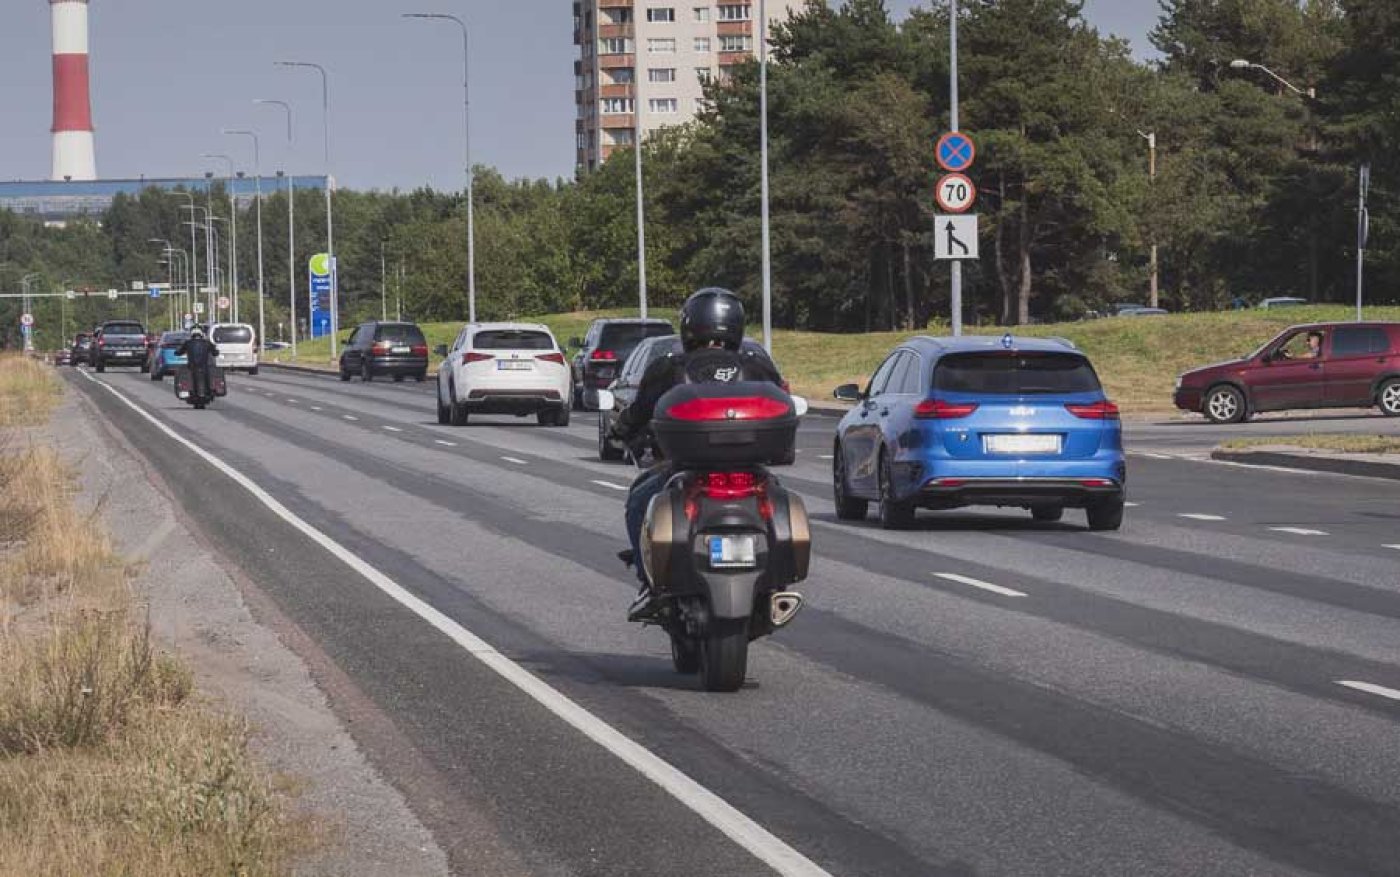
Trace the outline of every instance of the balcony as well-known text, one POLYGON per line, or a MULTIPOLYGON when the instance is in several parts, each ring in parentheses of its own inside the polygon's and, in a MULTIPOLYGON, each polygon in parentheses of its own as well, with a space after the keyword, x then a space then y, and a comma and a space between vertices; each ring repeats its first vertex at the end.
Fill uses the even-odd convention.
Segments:
POLYGON ((634 4, 633 0, 598 0, 598 6, 600 9, 619 8, 633 8, 634 4))
POLYGON ((600 24, 598 31, 598 36, 601 39, 616 38, 624 38, 631 39, 634 35, 635 29, 632 23, 624 24, 600 24))
POLYGON ((635 119, 634 114, 603 114, 601 117, 600 126, 606 128, 630 128, 635 127, 635 119))
POLYGON ((616 54, 602 55, 598 56, 599 60, 600 69, 630 68, 635 66, 635 56, 632 52, 623 54, 616 54))
POLYGON ((741 21, 737 22, 717 22, 717 34, 720 36, 727 36, 750 35, 754 34, 753 23, 750 21, 741 21))
POLYGON ((718 52, 718 63, 721 68, 729 66, 736 66, 744 63, 753 60, 754 56, 752 52, 742 51, 738 52, 718 52))
POLYGON ((598 97, 603 98, 626 98, 632 96, 633 88, 631 84, 604 84, 600 87, 598 97))

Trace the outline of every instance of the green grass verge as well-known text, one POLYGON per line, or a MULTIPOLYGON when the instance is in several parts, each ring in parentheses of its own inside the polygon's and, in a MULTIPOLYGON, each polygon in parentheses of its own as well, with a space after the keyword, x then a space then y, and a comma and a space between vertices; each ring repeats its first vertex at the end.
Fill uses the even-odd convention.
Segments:
MULTIPOLYGON (((1162 413, 1172 411, 1172 392, 1176 376, 1187 369, 1245 355, 1287 326, 1312 322, 1347 321, 1355 312, 1341 305, 1270 310, 1250 310, 1101 320, 1022 327, 1012 330, 1015 335, 1030 337, 1064 337, 1083 349, 1092 359, 1111 397, 1131 413, 1162 413)), ((923 332, 890 332, 847 334, 777 331, 774 337, 775 356, 796 391, 817 401, 829 400, 832 389, 843 382, 865 383, 876 366, 895 344, 915 334, 945 335, 946 329, 931 327, 923 332)), ((561 342, 583 334, 593 318, 609 316, 634 316, 636 311, 619 310, 548 315, 526 319, 548 325, 561 342)), ((328 338, 300 344, 298 363, 331 367, 328 338)), ((430 346, 452 342, 461 323, 424 324, 430 346)), ((1400 321, 1400 308, 1367 309, 1366 319, 1400 321)), ((969 327, 969 333, 1001 335, 1005 327, 969 327)))
POLYGON ((1224 443, 1222 447, 1235 450, 1283 446, 1348 454, 1400 454, 1400 436, 1372 435, 1336 435, 1311 434, 1305 435, 1265 437, 1231 440, 1224 443))

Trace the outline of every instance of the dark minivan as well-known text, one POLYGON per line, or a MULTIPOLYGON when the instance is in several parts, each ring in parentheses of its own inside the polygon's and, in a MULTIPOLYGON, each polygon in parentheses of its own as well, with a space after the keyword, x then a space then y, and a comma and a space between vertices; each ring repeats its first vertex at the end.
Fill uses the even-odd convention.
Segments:
POLYGON ((598 319, 593 322, 583 339, 570 339, 570 347, 579 348, 572 361, 575 408, 581 408, 584 391, 590 389, 606 389, 617 376, 632 352, 644 339, 675 334, 675 330, 668 321, 659 319, 598 319))
POLYGON ((340 356, 339 373, 341 381, 349 381, 354 374, 369 382, 376 376, 387 375, 400 382, 409 375, 419 382, 425 380, 428 364, 428 346, 424 334, 415 323, 371 321, 358 326, 346 341, 340 356))
POLYGON ((1362 408, 1376 406, 1387 416, 1400 416, 1400 323, 1322 323, 1290 327, 1244 358, 1188 371, 1179 377, 1173 401, 1179 409, 1201 413, 1215 423, 1239 423, 1257 412, 1347 407, 1362 408))

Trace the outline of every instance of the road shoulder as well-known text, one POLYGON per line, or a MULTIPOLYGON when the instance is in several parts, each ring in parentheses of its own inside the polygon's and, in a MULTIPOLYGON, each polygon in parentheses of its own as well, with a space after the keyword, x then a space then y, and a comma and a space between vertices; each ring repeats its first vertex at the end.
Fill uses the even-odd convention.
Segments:
POLYGON ((1362 454, 1332 453, 1289 445, 1261 445, 1245 448, 1216 448, 1211 454, 1211 458, 1218 461, 1250 465, 1280 467, 1365 477, 1400 480, 1400 454, 1362 454))

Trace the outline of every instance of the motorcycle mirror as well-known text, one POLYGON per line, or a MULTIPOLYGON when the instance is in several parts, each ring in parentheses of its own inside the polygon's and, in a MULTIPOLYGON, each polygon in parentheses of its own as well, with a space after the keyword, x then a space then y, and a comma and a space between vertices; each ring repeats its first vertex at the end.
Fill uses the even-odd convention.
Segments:
POLYGON ((792 396, 794 407, 797 416, 800 417, 808 413, 810 407, 808 401, 805 397, 797 396, 792 396))

